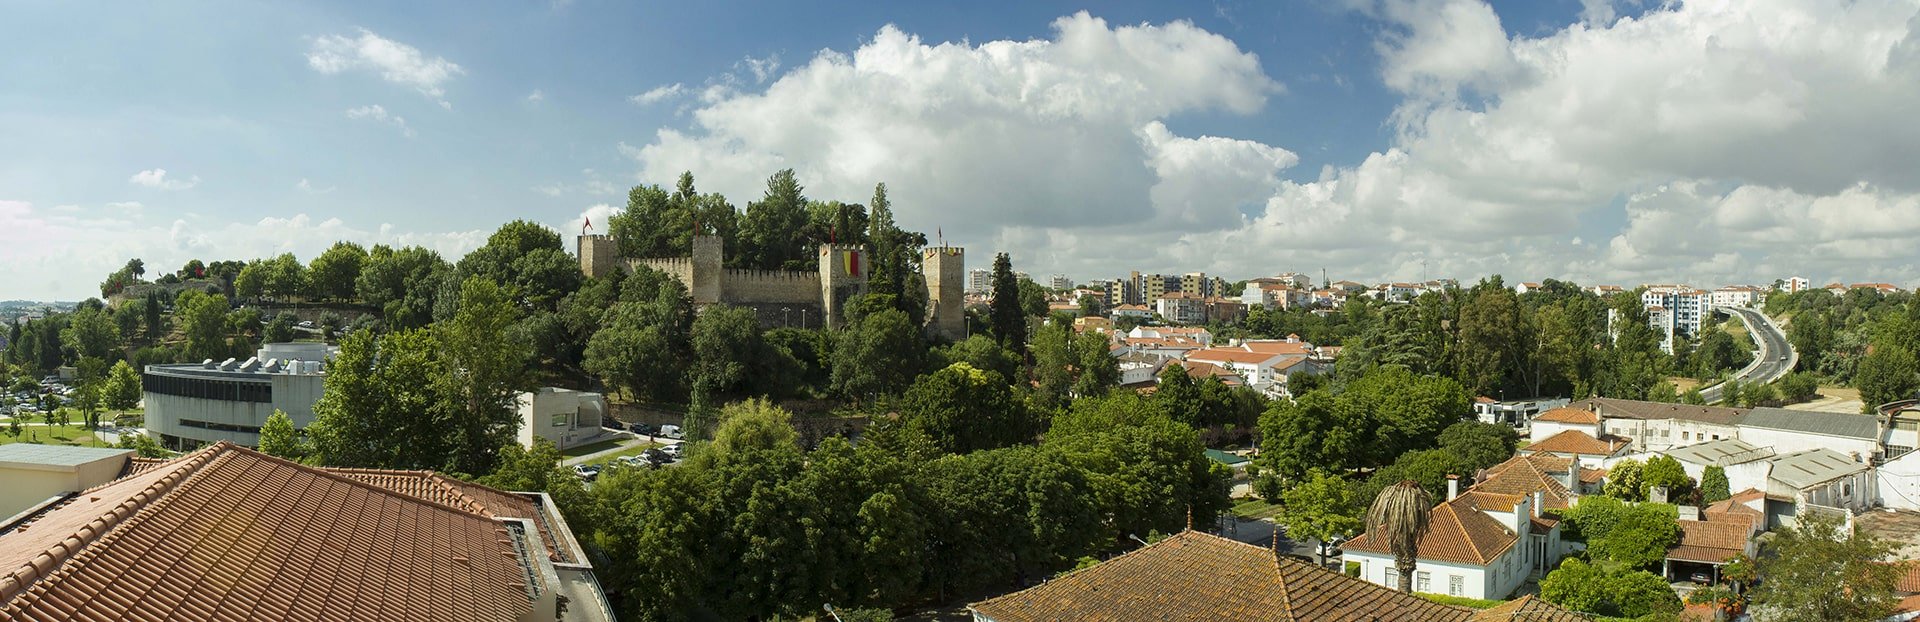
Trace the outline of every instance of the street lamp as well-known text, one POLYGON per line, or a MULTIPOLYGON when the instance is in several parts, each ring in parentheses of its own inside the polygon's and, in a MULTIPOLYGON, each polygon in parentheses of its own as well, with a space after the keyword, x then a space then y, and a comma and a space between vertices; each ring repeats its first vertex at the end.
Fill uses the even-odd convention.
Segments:
POLYGON ((823 604, 823 609, 837 622, 843 622, 833 607, 830 603, 823 604))

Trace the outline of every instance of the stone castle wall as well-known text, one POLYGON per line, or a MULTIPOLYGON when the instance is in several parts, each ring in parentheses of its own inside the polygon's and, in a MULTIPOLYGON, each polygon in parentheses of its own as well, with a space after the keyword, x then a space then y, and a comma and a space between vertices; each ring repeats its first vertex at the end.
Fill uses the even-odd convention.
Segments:
POLYGON ((816 272, 755 270, 751 269, 727 269, 722 272, 720 301, 731 304, 758 303, 787 304, 820 304, 820 276, 816 272))

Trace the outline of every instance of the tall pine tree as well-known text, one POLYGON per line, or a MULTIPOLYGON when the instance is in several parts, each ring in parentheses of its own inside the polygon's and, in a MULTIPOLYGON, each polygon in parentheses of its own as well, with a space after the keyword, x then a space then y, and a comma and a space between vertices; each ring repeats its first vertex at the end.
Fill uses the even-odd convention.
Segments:
POLYGON ((1019 284, 1013 272, 1009 255, 1005 253, 998 253, 994 260, 991 284, 992 296, 990 307, 991 324, 996 338, 1000 344, 1024 357, 1026 353, 1027 317, 1021 307, 1019 284))

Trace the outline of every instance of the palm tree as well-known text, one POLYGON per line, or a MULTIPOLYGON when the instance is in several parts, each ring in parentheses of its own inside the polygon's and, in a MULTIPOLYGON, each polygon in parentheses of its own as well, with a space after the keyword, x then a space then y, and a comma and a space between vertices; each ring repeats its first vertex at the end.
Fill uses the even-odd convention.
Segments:
POLYGON ((1381 490, 1366 514, 1367 532, 1377 539, 1383 539, 1395 557, 1397 571, 1399 575, 1398 590, 1410 594, 1418 551, 1419 541, 1428 529, 1432 508, 1431 497, 1417 482, 1406 480, 1381 490))

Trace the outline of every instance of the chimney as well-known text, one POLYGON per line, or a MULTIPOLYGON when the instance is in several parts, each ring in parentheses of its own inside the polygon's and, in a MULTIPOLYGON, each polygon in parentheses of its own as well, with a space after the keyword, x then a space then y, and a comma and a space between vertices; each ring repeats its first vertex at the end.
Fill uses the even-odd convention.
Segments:
POLYGON ((1540 493, 1536 492, 1534 497, 1523 496, 1513 509, 1513 514, 1508 528, 1516 534, 1522 537, 1523 543, 1528 532, 1530 518, 1536 514, 1534 499, 1540 493))
POLYGON ((1656 503, 1668 503, 1668 490, 1662 486, 1652 486, 1649 490, 1649 501, 1656 503))
POLYGON ((1531 516, 1537 517, 1541 515, 1542 510, 1544 506, 1544 491, 1537 490, 1532 493, 1532 511, 1531 516))
POLYGON ((1570 492, 1576 494, 1580 492, 1579 486, 1581 466, 1580 464, 1581 454, 1575 452, 1570 461, 1565 484, 1570 492))
POLYGON ((1459 490, 1459 476, 1450 473, 1447 477, 1447 500, 1451 501, 1457 497, 1459 490))

